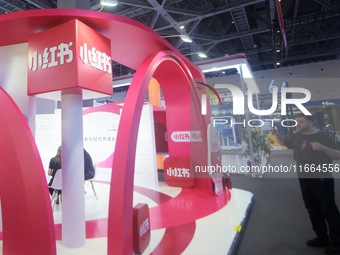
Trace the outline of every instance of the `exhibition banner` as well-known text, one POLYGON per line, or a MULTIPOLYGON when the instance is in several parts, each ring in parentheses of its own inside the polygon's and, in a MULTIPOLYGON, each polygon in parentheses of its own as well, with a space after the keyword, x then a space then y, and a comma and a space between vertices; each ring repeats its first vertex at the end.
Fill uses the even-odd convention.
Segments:
MULTIPOLYGON (((84 148, 88 151, 97 167, 96 180, 111 181, 111 174, 112 163, 114 156, 114 149, 116 145, 116 140, 121 113, 123 109, 123 103, 113 103, 105 105, 84 109, 83 114, 84 148)), ((143 107, 137 142, 134 185, 152 188, 158 188, 158 182, 155 141, 153 114, 152 106, 146 103, 143 107)), ((55 156, 57 149, 61 144, 61 115, 60 110, 56 110, 54 114, 38 114, 36 117, 36 141, 43 163, 44 169, 47 171, 50 159, 55 156)))

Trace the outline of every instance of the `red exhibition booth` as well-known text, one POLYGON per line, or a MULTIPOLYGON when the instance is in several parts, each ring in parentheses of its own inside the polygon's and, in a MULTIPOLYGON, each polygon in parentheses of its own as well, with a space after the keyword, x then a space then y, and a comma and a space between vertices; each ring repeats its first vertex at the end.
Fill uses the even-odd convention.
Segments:
MULTIPOLYGON (((192 218, 197 219, 217 210, 227 204, 231 196, 225 188, 219 197, 214 194, 212 177, 207 173, 194 173, 195 166, 209 166, 208 157, 208 129, 210 114, 201 115, 201 95, 204 91, 198 89, 200 83, 206 83, 202 71, 165 40, 149 28, 135 21, 115 15, 85 10, 63 9, 48 9, 12 13, 0 16, 0 29, 7 32, 0 39, 0 47, 27 43, 27 93, 29 102, 34 101, 35 96, 61 101, 62 118, 63 178, 63 209, 62 242, 66 247, 75 248, 83 245, 86 239, 85 232, 83 176, 83 155, 82 100, 112 95, 111 60, 136 70, 127 94, 120 120, 112 168, 107 229, 107 254, 131 254, 135 251, 142 253, 150 239, 150 221, 153 228, 159 227, 176 226, 176 216, 166 216, 155 219, 150 218, 149 209, 144 203, 133 207, 133 186, 137 135, 143 103, 151 80, 156 79, 162 89, 166 105, 166 125, 168 136, 168 157, 165 162, 165 172, 172 173, 165 178, 169 185, 185 187, 181 195, 184 200, 190 196, 196 196, 196 203, 206 203, 206 210, 193 206, 194 213, 181 216, 180 223, 186 225, 192 232, 195 227, 189 224, 192 218)), ((3 254, 56 254, 56 237, 52 210, 43 167, 29 124, 35 113, 27 114, 29 110, 19 107, 7 88, 0 88, 0 152, 3 159, 0 163, 0 193, 3 228, 0 237, 3 241, 3 254)), ((221 162, 219 144, 214 144, 214 162, 221 162)), ((170 210, 169 204, 164 203, 159 209, 159 213, 170 210)))

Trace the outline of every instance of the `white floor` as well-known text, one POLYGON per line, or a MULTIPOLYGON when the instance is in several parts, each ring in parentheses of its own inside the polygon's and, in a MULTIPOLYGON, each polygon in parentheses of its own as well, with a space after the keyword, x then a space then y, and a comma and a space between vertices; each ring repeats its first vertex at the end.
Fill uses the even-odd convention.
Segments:
MULTIPOLYGON (((253 195, 249 192, 237 189, 231 189, 232 197, 228 204, 218 211, 206 217, 196 220, 196 230, 192 241, 182 254, 194 255, 205 254, 227 254, 237 233, 241 230, 240 226, 244 220, 245 214, 253 195)), ((86 195, 86 218, 91 219, 107 217, 109 185, 99 183, 95 183, 96 190, 99 194, 99 198, 97 202, 88 186, 86 195)), ((57 254, 68 255, 81 255, 106 254, 107 250, 106 238, 95 238, 91 239, 87 239, 85 246, 75 249, 69 249, 62 246, 61 241, 57 241, 57 254)), ((164 234, 165 229, 152 230, 150 244, 143 254, 150 254, 160 242, 164 234)), ((153 201, 146 197, 135 192, 134 200, 140 202, 145 202, 149 204, 150 208, 157 205, 153 201)), ((59 206, 54 213, 56 223, 61 221, 61 206, 59 206)), ((177 188, 171 188, 163 186, 159 189, 167 192, 177 190, 177 188)))
MULTIPOLYGON (((204 254, 228 254, 229 250, 232 245, 235 238, 241 229, 240 225, 242 225, 245 219, 245 214, 252 200, 252 194, 246 191, 235 189, 231 189, 231 200, 221 209, 205 217, 195 220, 196 228, 192 240, 181 254, 195 255, 204 254)), ((86 210, 86 220, 99 220, 107 219, 108 211, 109 184, 94 182, 98 197, 97 201, 88 182, 85 186, 86 192, 85 196, 86 210)), ((107 254, 107 237, 99 237, 97 238, 86 239, 86 243, 83 247, 74 249, 65 248, 61 243, 61 241, 57 241, 57 254, 64 255, 94 255, 107 254)), ((143 254, 150 254, 159 244, 164 236, 166 228, 156 229, 151 231, 151 240, 149 245, 143 254)), ((134 196, 134 203, 142 202, 148 204, 150 208, 158 206, 155 202, 146 196, 135 191, 134 196)), ((161 183, 159 192, 175 197, 180 191, 180 189, 167 186, 161 183)), ((62 204, 55 206, 54 213, 55 224, 61 224, 61 216, 62 204)), ((0 241, 0 254, 2 254, 2 241, 0 241)), ((165 254, 175 254, 168 250, 165 254)))

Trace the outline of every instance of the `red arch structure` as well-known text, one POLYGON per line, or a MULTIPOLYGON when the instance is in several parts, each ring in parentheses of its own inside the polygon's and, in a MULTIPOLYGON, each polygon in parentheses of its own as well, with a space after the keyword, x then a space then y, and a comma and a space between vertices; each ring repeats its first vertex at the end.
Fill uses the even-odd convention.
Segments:
MULTIPOLYGON (((206 132, 200 116, 200 111, 199 104, 197 104, 198 94, 192 75, 184 62, 171 51, 164 51, 149 57, 140 67, 135 74, 124 102, 124 109, 121 118, 116 142, 115 155, 113 162, 110 197, 108 234, 108 248, 109 254, 132 254, 132 220, 134 168, 134 163, 138 130, 142 107, 149 83, 152 77, 157 79, 163 91, 164 97, 166 103, 167 125, 168 134, 178 130, 198 130, 203 134, 206 132)), ((190 158, 196 162, 203 159, 205 150, 201 148, 206 146, 206 137, 203 135, 200 154, 191 155, 190 143, 169 143, 169 155, 177 157, 183 157, 190 158)), ((196 182, 196 188, 207 186, 212 182, 199 178, 196 182)), ((200 161, 199 164, 203 165, 208 163, 200 161)))
MULTIPOLYGON (((37 10, 12 13, 0 16, 0 30, 7 31, 6 36, 0 37, 0 46, 10 45, 27 42, 30 35, 74 19, 77 19, 111 39, 111 56, 113 60, 136 70, 125 104, 119 129, 112 170, 112 178, 110 196, 108 233, 108 254, 132 254, 132 201, 134 162, 136 149, 136 141, 142 105, 148 84, 152 77, 156 78, 160 84, 164 94, 167 106, 168 126, 168 133, 173 130, 188 131, 192 130, 201 132, 202 138, 201 146, 192 146, 188 143, 174 144, 169 145, 170 156, 189 157, 196 164, 206 165, 206 122, 209 116, 201 117, 200 112, 199 94, 194 83, 198 81, 204 82, 204 77, 201 71, 171 45, 149 28, 135 21, 122 17, 109 14, 83 10, 65 9, 52 9, 50 10, 37 10)), ((44 225, 43 233, 49 233, 46 237, 31 239, 32 234, 27 230, 22 233, 19 239, 30 240, 30 245, 23 245, 13 252, 9 249, 18 246, 18 238, 14 237, 8 227, 19 212, 31 215, 28 204, 32 194, 41 193, 49 194, 42 187, 42 183, 46 185, 41 176, 41 164, 37 150, 27 128, 11 130, 5 122, 9 116, 5 114, 0 116, 0 121, 4 123, 0 125, 1 149, 2 155, 10 155, 1 163, 0 174, 0 180, 13 181, 4 186, 0 183, 0 191, 3 212, 4 240, 4 255, 11 254, 55 254, 55 243, 52 216, 50 205, 46 203, 46 197, 41 196, 31 198, 39 201, 40 214, 45 217, 31 217, 30 224, 24 225, 31 231, 35 231, 40 224, 44 225), (20 212, 17 207, 12 210, 9 195, 3 195, 22 185, 27 194, 16 201, 22 206, 20 212), (32 171, 38 172, 29 178, 22 178, 32 171), (27 146, 22 146, 19 137, 27 140, 27 146), (16 171, 9 171, 10 167, 15 166, 16 171)), ((210 178, 197 180, 195 188, 207 188, 212 191, 210 178)), ((7 107, 13 106, 13 101, 0 99, 1 112, 7 107)), ((23 118, 17 115, 10 117, 16 124, 21 123, 23 118)))
POLYGON ((26 121, 15 103, 1 87, 0 90, 0 153, 2 160, 0 160, 0 191, 3 227, 3 254, 27 254, 31 255, 42 254, 56 254, 56 248, 53 219, 49 193, 47 189, 46 180, 42 164, 36 145, 26 121))

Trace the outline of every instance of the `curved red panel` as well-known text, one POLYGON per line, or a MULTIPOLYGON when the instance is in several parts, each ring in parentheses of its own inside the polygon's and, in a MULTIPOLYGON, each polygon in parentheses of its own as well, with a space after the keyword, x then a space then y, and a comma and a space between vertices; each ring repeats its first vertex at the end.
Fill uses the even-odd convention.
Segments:
POLYGON ((0 87, 0 154, 3 160, 0 160, 0 192, 2 212, 3 228, 3 255, 21 254, 32 255, 41 254, 52 255, 56 254, 56 248, 53 219, 50 199, 45 176, 40 156, 29 128, 25 120, 17 106, 7 93, 0 87))
POLYGON ((163 237, 158 246, 153 250, 151 254, 154 255, 180 255, 187 248, 191 241, 194 235, 196 227, 196 223, 195 221, 185 224, 169 228, 166 229, 163 237))
MULTIPOLYGON (((197 91, 195 87, 191 83, 192 81, 190 72, 184 63, 173 52, 165 51, 151 56, 145 60, 137 70, 132 81, 126 97, 118 131, 116 143, 120 145, 115 148, 115 156, 113 161, 111 181, 109 208, 108 231, 108 254, 132 254, 132 222, 134 169, 137 138, 141 112, 149 82, 154 75, 163 78, 160 85, 164 93, 165 100, 167 105, 167 119, 171 119, 172 121, 168 131, 175 130, 191 130, 191 116, 201 120, 200 116, 191 115, 192 104, 196 104, 191 99, 194 90, 197 91), (174 107, 169 107, 168 103, 172 104, 175 101, 174 107), (175 87, 180 87, 180 90, 176 90, 175 87), (168 86, 172 87, 171 91, 168 86)), ((190 157, 190 147, 189 143, 181 144, 169 146, 169 152, 178 155, 190 157)), ((201 179, 200 182, 211 183, 211 178, 205 180, 201 179)), ((200 126, 204 133, 203 125, 195 124, 200 126)), ((199 108, 199 103, 194 106, 199 108)))
POLYGON ((0 46, 22 43, 27 42, 29 36, 36 33, 71 20, 77 19, 107 37, 111 39, 111 56, 112 60, 134 69, 137 69, 144 60, 149 56, 164 50, 170 50, 174 52, 185 61, 192 73, 199 75, 202 72, 195 66, 174 47, 150 28, 136 21, 121 16, 95 11, 75 9, 40 9, 12 13, 0 15, 0 31, 6 31, 6 36, 0 37, 0 46))

